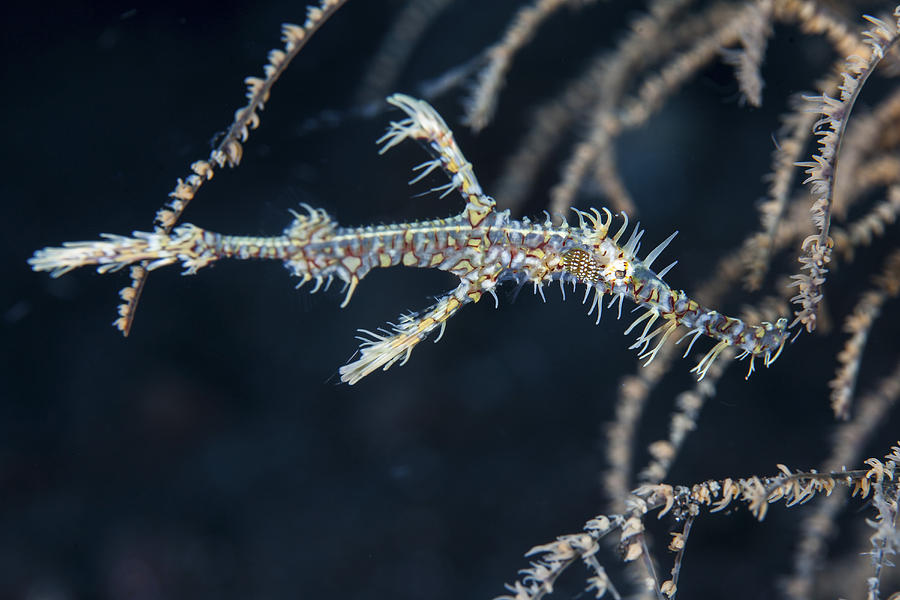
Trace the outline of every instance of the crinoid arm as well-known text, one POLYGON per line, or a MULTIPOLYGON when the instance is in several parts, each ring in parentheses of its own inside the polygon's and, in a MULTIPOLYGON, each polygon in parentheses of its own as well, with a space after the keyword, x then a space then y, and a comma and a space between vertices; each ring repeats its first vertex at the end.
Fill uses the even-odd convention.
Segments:
MULTIPOLYGON (((204 182, 211 180, 216 170, 225 166, 238 167, 243 155, 243 143, 247 142, 250 130, 256 129, 260 123, 260 113, 268 100, 273 86, 294 59, 317 31, 345 4, 347 0, 319 0, 318 4, 307 6, 307 17, 302 25, 287 23, 282 25, 282 47, 269 51, 263 70, 264 78, 252 76, 245 78, 247 104, 235 111, 234 120, 207 158, 193 162, 190 167, 192 172, 186 179, 178 178, 175 188, 169 195, 171 200, 157 211, 154 221, 154 234, 170 234, 204 182)), ((150 269, 149 263, 142 263, 131 268, 131 284, 120 290, 121 303, 118 308, 119 316, 113 324, 126 338, 130 333, 139 301, 143 291, 150 269)))
POLYGON ((814 111, 821 113, 821 118, 814 127, 820 150, 809 161, 797 164, 805 168, 808 176, 804 183, 808 184, 814 200, 810 210, 817 232, 803 240, 800 273, 792 276, 798 292, 791 300, 797 307, 792 325, 801 324, 811 333, 816 327, 818 307, 824 296, 823 290, 834 245, 830 230, 838 161, 840 150, 851 112, 869 76, 900 39, 900 6, 894 9, 894 18, 890 23, 870 16, 864 16, 873 26, 862 34, 864 42, 869 48, 866 56, 850 55, 841 74, 840 95, 836 99, 825 95, 808 98, 815 106, 814 111))

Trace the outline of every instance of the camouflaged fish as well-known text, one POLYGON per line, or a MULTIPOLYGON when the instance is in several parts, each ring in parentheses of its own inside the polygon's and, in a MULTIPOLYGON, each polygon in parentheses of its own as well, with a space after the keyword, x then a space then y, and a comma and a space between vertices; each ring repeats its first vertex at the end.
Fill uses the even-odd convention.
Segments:
POLYGON ((591 298, 589 313, 599 321, 606 295, 621 308, 626 298, 645 311, 629 326, 627 333, 643 325, 633 346, 648 363, 681 325, 685 331, 679 339, 691 338, 685 357, 699 336, 708 336, 717 341, 693 370, 701 379, 725 347, 733 346, 741 351, 737 358, 750 358, 750 373, 758 356, 769 366, 779 355, 788 336, 786 319, 753 325, 703 307, 662 280, 673 264, 657 273, 652 270, 652 264, 675 236, 674 232, 641 260, 637 257, 643 232, 637 225, 628 236, 627 215, 612 234, 613 216, 607 209, 576 212, 577 224, 554 224, 548 215, 544 221, 514 220, 507 211, 497 211, 495 201, 483 193, 470 163, 464 158, 443 118, 427 102, 397 93, 387 101, 407 114, 405 119, 392 123, 380 141, 382 153, 407 139, 420 141, 433 158, 417 167, 413 184, 440 167, 451 181, 435 190, 445 196, 456 189, 466 200, 465 210, 453 218, 365 227, 341 227, 322 210, 304 206, 281 235, 270 237, 223 235, 186 223, 166 232, 134 232, 131 237, 106 234, 99 241, 75 242, 37 251, 29 262, 34 271, 49 271, 55 277, 89 264, 103 274, 142 262, 148 271, 178 262, 189 275, 220 259, 268 259, 282 261, 292 274, 313 285, 313 293, 337 279, 344 283, 343 307, 348 304, 360 281, 373 269, 399 266, 440 269, 459 277, 459 285, 422 312, 402 315, 397 323, 374 331, 360 330, 362 343, 355 358, 339 370, 342 381, 353 384, 372 372, 408 360, 414 346, 436 331, 439 340, 448 319, 463 306, 490 294, 497 303, 496 287, 506 282, 531 285, 543 296, 545 284, 585 285, 584 302, 591 298))

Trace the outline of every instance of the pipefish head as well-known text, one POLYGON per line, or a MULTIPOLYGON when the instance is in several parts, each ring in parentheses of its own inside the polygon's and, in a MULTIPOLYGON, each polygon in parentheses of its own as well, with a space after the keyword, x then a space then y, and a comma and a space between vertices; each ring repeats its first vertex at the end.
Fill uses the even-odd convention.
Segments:
POLYGON ((571 274, 578 280, 589 285, 598 285, 607 290, 612 290, 632 284, 635 264, 620 252, 612 253, 602 243, 588 248, 574 248, 562 254, 562 265, 564 270, 571 274))

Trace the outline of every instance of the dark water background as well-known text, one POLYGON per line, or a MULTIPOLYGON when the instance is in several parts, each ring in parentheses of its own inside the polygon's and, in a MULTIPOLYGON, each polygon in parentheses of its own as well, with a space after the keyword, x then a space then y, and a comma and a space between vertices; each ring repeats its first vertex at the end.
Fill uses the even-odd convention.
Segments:
MULTIPOLYGON (((446 274, 399 269, 372 273, 342 311, 339 292, 298 293, 279 264, 224 263, 185 279, 172 268, 151 275, 129 340, 109 327, 125 277, 78 272, 57 280, 29 271, 25 261, 37 247, 150 227, 154 212, 243 102, 242 78, 260 73, 266 51, 278 45, 279 23, 303 21, 303 3, 77 4, 18 4, 2 24, 2 282, 0 299, 0 598, 59 600, 82 598, 493 598, 527 564, 521 554, 603 512, 604 424, 610 421, 620 378, 637 368, 621 323, 608 314, 597 328, 577 301, 502 293, 499 311, 489 301, 467 308, 451 321, 440 344, 421 344, 406 366, 375 374, 353 388, 337 383, 337 368, 354 353, 356 328, 374 328, 454 286, 446 274)), ((237 171, 221 172, 202 189, 184 220, 219 231, 260 235, 280 232, 299 201, 325 208, 345 225, 452 215, 462 208, 458 198, 412 197, 427 187, 408 188, 409 168, 425 158, 414 143, 378 158, 374 143, 393 114, 339 120, 333 126, 306 133, 306 121, 327 109, 345 109, 400 3, 352 1, 308 46, 276 87, 237 171)), ((741 108, 730 68, 717 64, 703 71, 643 131, 624 137, 618 145, 623 174, 639 205, 649 248, 676 228, 682 232, 665 255, 681 260, 668 281, 689 291, 711 273, 715 259, 756 228, 755 202, 763 196, 772 140, 787 94, 808 88, 832 58, 827 46, 780 26, 767 58, 764 109, 741 108)), ((835 330, 826 337, 802 336, 775 365, 744 382, 744 364, 728 372, 669 477, 673 483, 774 472, 776 463, 813 469, 827 456, 833 427, 826 390, 843 337, 835 330)), ((494 125, 475 137, 460 126, 460 92, 436 100, 489 193, 504 160, 528 126, 529 112, 583 65, 594 48, 611 47, 638 5, 616 2, 553 18, 515 64, 494 125)), ((777 507, 761 526, 742 511, 700 519, 690 542, 679 597, 769 598, 790 566, 799 511, 777 507)), ((506 1, 461 2, 445 13, 418 47, 395 89, 402 91, 468 60, 498 37, 517 4, 506 1)), ((691 385, 690 361, 680 361, 651 399, 636 445, 641 465, 647 443, 664 436, 674 396, 691 385)), ((836 316, 849 312, 888 247, 881 243, 833 280, 827 307, 836 316)), ((868 388, 895 363, 900 335, 894 302, 873 337, 860 381, 868 388)), ((539 210, 569 147, 559 148, 527 206, 539 210)), ((900 435, 896 410, 865 455, 881 456, 900 435)), ((577 565, 562 583, 559 598, 579 597, 585 571, 577 565)), ((862 530, 849 528, 835 544, 842 553, 861 550, 862 530)), ((721 310, 733 312, 754 299, 737 290, 721 310)), ((863 522, 859 502, 849 510, 853 524, 863 522)), ((655 542, 661 553, 666 539, 664 524, 655 542)))

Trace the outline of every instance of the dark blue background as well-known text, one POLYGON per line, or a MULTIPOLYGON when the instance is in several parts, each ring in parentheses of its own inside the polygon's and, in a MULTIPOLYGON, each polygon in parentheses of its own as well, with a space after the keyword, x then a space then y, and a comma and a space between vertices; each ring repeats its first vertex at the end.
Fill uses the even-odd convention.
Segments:
MULTIPOLYGON (((371 273, 343 311, 337 291, 308 296, 277 263, 223 263, 186 279, 170 268, 151 275, 129 340, 109 327, 125 277, 78 272, 57 280, 29 271, 25 261, 40 246, 150 228, 153 213, 243 102, 243 77, 258 74, 283 21, 303 22, 302 3, 198 3, 188 5, 43 3, 22 5, 2 24, 2 252, 0 301, 0 598, 491 598, 527 564, 521 554, 603 512, 604 426, 612 417, 619 379, 635 370, 635 359, 611 310, 597 328, 578 302, 551 291, 546 305, 529 293, 468 307, 450 322, 441 343, 420 345, 407 365, 373 375, 353 388, 337 383, 337 368, 355 352, 355 328, 374 328, 454 286, 444 273, 400 269, 371 273)), ((374 142, 394 114, 344 119, 309 134, 304 124, 325 109, 345 109, 400 3, 358 1, 344 8, 306 48, 276 87, 237 171, 220 172, 199 194, 184 219, 219 232, 261 234, 279 233, 300 201, 324 208, 346 225, 452 215, 461 209, 459 198, 412 197, 429 183, 408 189, 409 168, 425 158, 414 143, 379 158, 374 142)), ((644 129, 619 141, 620 165, 640 208, 648 249, 678 228, 682 232, 664 255, 681 260, 667 280, 689 291, 712 272, 715 260, 758 226, 754 205, 764 194, 772 138, 789 93, 808 88, 833 58, 825 45, 779 26, 765 66, 764 109, 741 108, 730 68, 717 64, 703 71, 644 129)), ((827 388, 841 343, 840 317, 851 309, 888 246, 880 244, 830 281, 827 311, 839 317, 826 337, 801 336, 773 367, 744 380, 745 363, 729 370, 670 475, 673 483, 775 472, 775 463, 814 469, 828 454, 833 426, 827 388)), ((475 137, 460 126, 460 90, 436 101, 489 193, 505 158, 528 127, 530 110, 560 87, 597 49, 612 47, 636 6, 618 1, 553 18, 515 64, 494 125, 475 137)), ((768 598, 789 569, 799 511, 776 507, 761 526, 742 511, 699 519, 687 553, 679 597, 768 598)), ((466 61, 499 37, 517 2, 459 2, 434 23, 395 87, 400 92, 466 61)), ((664 436, 674 396, 691 385, 690 361, 680 361, 651 399, 636 444, 641 465, 647 443, 664 436)), ((868 388, 897 361, 897 302, 889 304, 867 352, 860 383, 868 388)), ((560 147, 528 203, 537 212, 568 153, 560 147)), ((882 455, 900 435, 897 411, 872 440, 867 455, 882 455)), ((580 564, 563 581, 560 597, 577 596, 585 581, 580 564)), ((856 529, 848 529, 837 545, 842 553, 863 549, 856 529)), ((733 313, 755 299, 737 290, 720 310, 733 313)), ((854 527, 863 524, 856 502, 850 514, 854 527)), ((667 537, 663 524, 656 541, 661 555, 667 537)))

